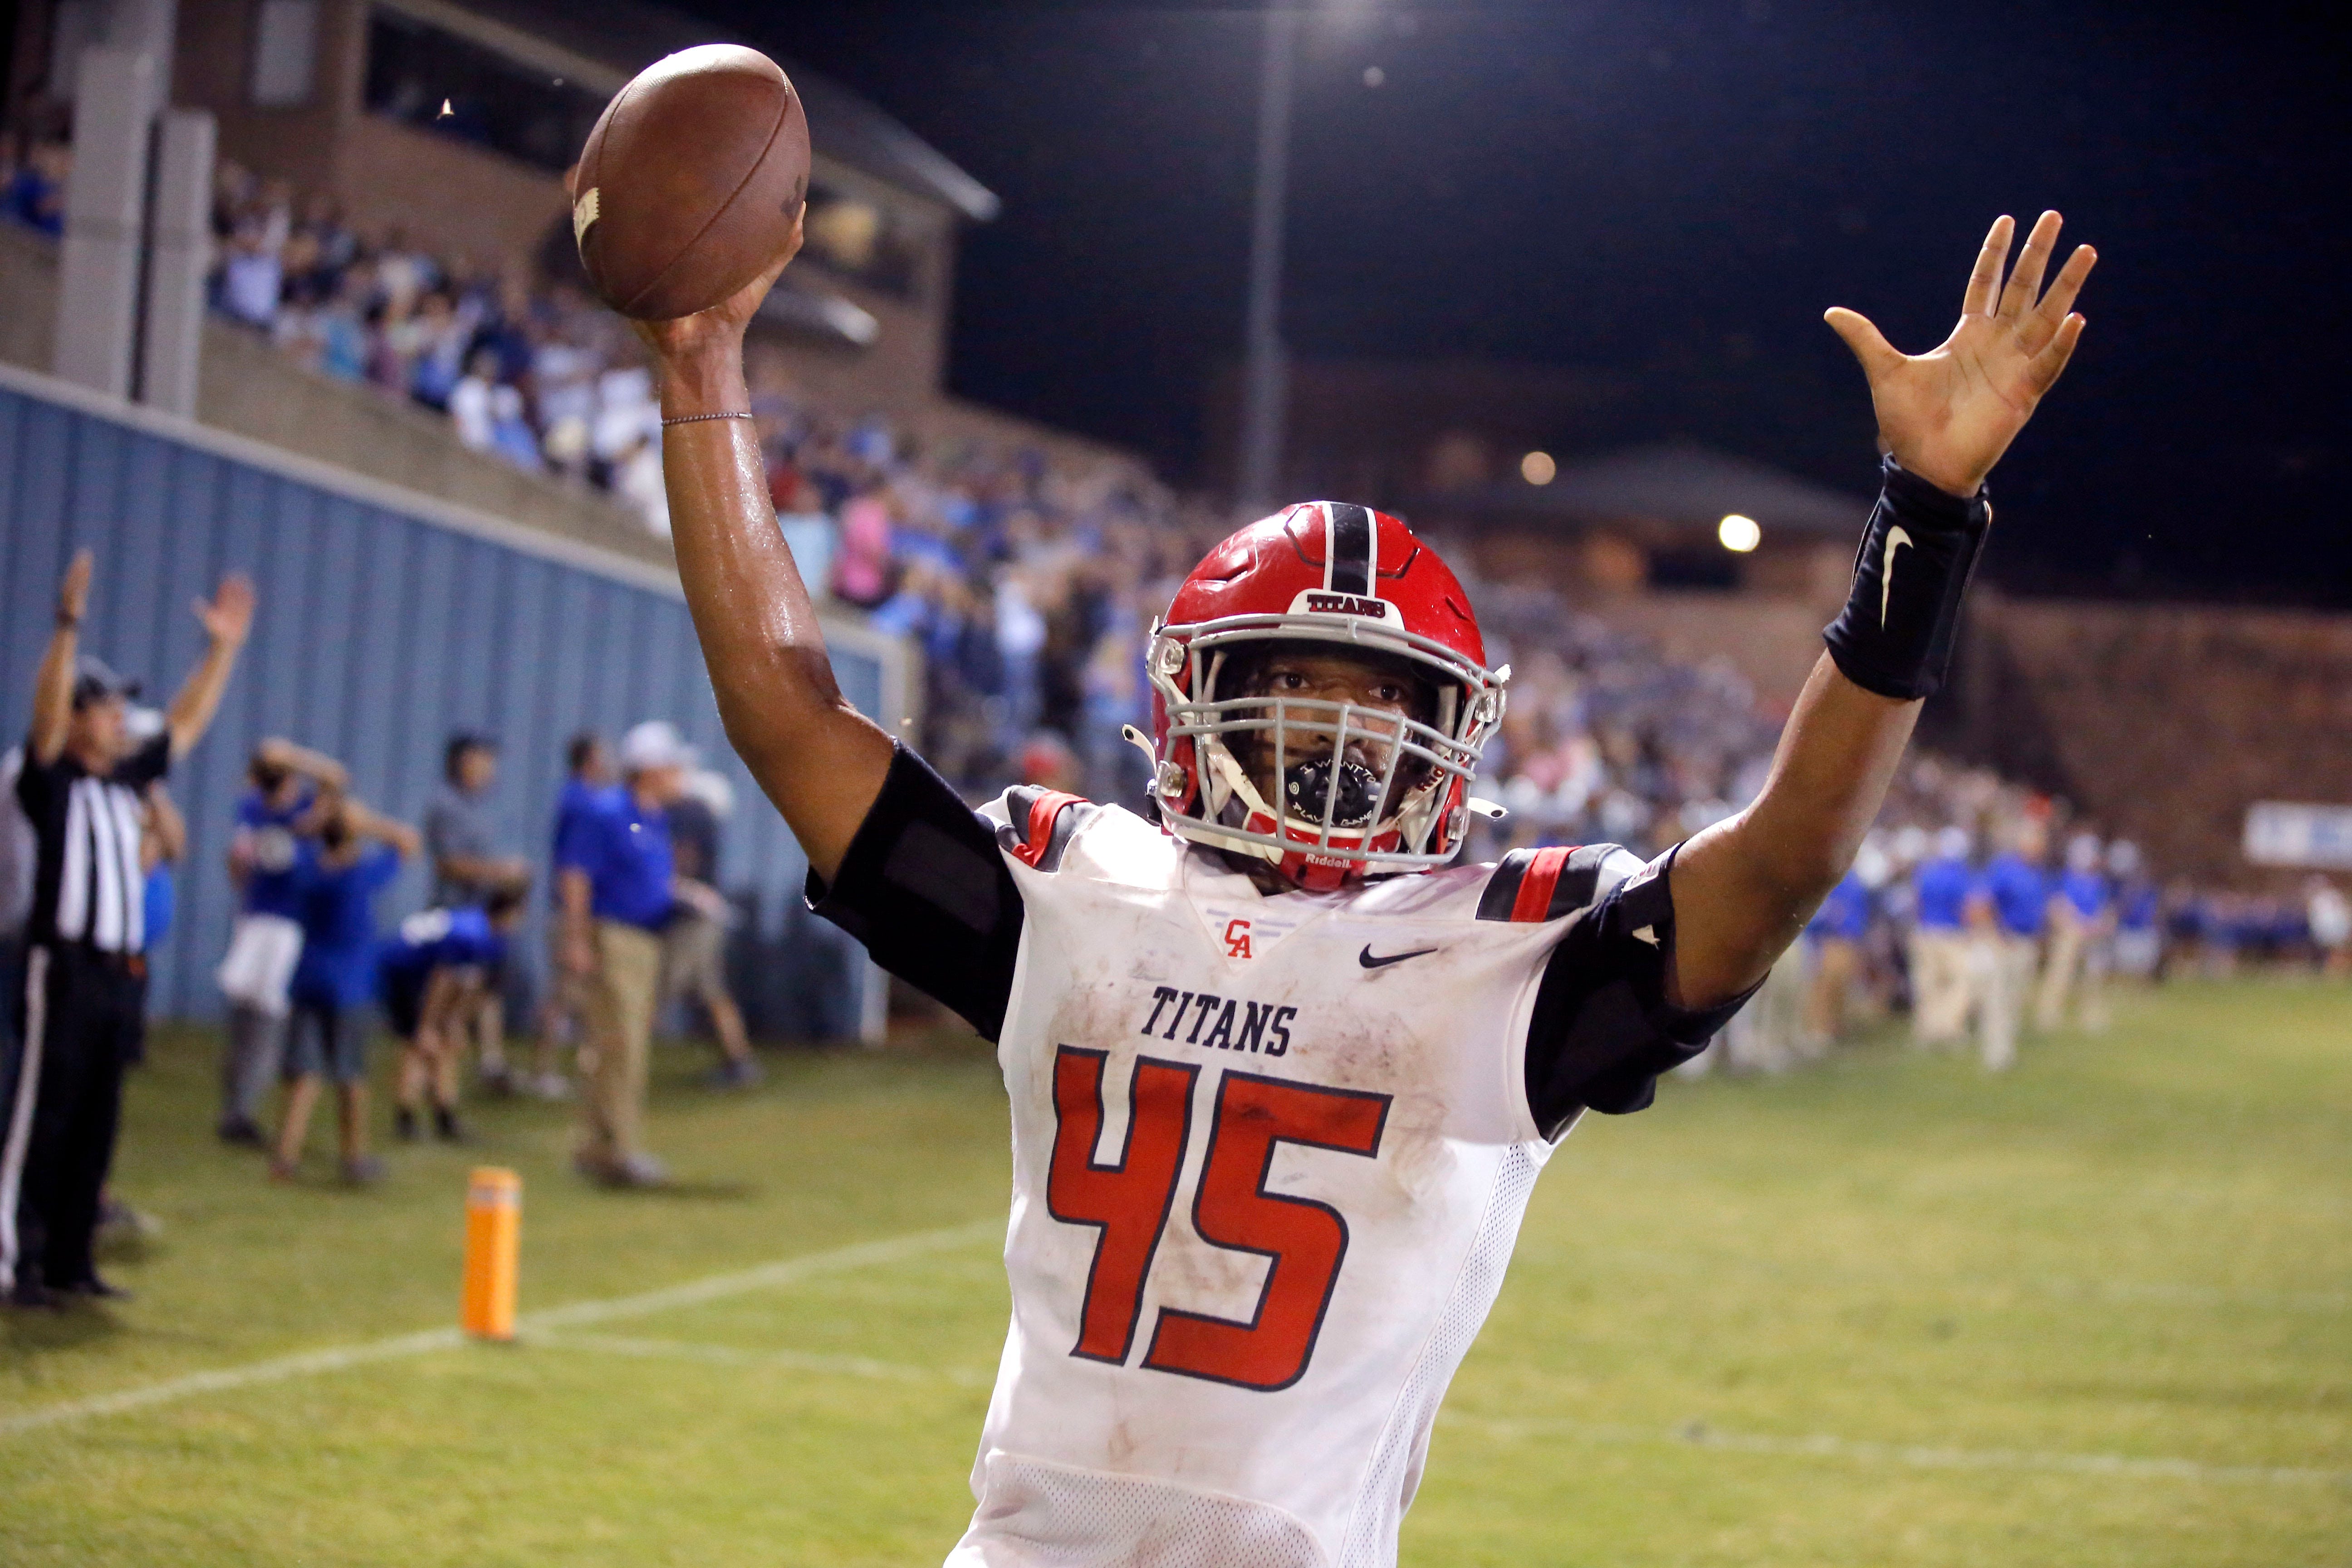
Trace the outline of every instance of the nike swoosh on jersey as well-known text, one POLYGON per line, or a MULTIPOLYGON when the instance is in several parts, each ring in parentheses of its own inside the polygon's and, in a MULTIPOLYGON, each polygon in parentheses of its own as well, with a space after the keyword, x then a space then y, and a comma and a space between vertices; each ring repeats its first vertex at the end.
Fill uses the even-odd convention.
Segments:
POLYGON ((1435 948, 1412 951, 1391 955, 1374 956, 1367 943, 1360 954, 1359 962, 1361 967, 1368 970, 1377 969, 1414 958, 1438 952, 1435 948))
POLYGON ((1895 550, 1907 546, 1916 549, 1906 530, 1898 525, 1889 528, 1882 555, 1882 630, 1885 626, 1890 599, 1895 550))

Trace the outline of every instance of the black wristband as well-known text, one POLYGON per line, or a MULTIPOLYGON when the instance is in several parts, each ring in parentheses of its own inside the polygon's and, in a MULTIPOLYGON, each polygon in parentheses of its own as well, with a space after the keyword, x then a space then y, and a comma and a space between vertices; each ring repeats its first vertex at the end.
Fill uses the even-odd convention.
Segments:
POLYGON ((1823 633, 1832 658, 1849 680, 1878 695, 1906 700, 1927 698, 1941 688, 1952 651, 1962 601, 1990 527, 1990 510, 1985 489, 1965 500, 1905 470, 1891 457, 1884 459, 1882 489, 1858 551, 1847 605, 1823 633))

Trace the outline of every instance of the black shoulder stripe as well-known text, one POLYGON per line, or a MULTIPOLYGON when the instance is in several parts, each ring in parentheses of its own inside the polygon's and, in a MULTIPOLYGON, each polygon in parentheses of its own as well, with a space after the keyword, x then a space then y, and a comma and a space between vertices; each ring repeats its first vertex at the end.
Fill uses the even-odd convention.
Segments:
POLYGON ((1558 880, 1546 916, 1553 920, 1592 904, 1604 889, 1601 886, 1604 862, 1617 850, 1617 846, 1603 844, 1580 847, 1571 853, 1558 880))
POLYGON ((1482 893, 1475 918, 1484 921, 1509 921, 1520 886, 1533 856, 1533 850, 1516 849, 1508 852, 1497 865, 1482 893))

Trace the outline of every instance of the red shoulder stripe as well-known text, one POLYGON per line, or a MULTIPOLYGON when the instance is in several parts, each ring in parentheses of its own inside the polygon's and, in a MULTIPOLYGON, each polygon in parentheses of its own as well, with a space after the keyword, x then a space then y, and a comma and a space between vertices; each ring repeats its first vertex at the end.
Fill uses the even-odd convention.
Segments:
POLYGON ((1041 791, 1030 807, 1023 843, 1013 848, 1015 857, 1034 868, 1037 868, 1051 844, 1055 824, 1062 811, 1070 805, 1082 804, 1082 797, 1066 793, 1041 791))
POLYGON ((1542 922, 1547 919, 1558 881, 1572 851, 1571 847, 1555 846, 1535 851, 1518 887, 1509 917, 1515 922, 1542 922))

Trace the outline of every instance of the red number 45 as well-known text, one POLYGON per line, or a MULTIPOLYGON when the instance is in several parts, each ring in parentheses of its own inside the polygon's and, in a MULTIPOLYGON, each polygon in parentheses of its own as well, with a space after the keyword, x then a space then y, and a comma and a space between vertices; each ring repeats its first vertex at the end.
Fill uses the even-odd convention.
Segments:
MULTIPOLYGON (((1220 1079, 1208 1145, 1191 1213, 1196 1233, 1209 1244, 1268 1258, 1265 1285, 1252 1319, 1244 1322, 1162 1306, 1141 1365, 1266 1392, 1288 1387, 1305 1373, 1348 1246, 1346 1220, 1326 1203, 1269 1194, 1265 1186, 1277 1144, 1291 1143, 1367 1157, 1377 1155, 1391 1098, 1230 1070, 1220 1079)), ((1095 1159, 1104 1120, 1102 1082, 1108 1052, 1062 1046, 1053 1077, 1056 1130, 1048 1178, 1047 1210, 1056 1220, 1098 1228, 1074 1356, 1123 1363, 1131 1351, 1150 1268, 1172 1208, 1189 1138, 1198 1066, 1140 1057, 1131 1079, 1125 1146, 1112 1164, 1095 1159)))

